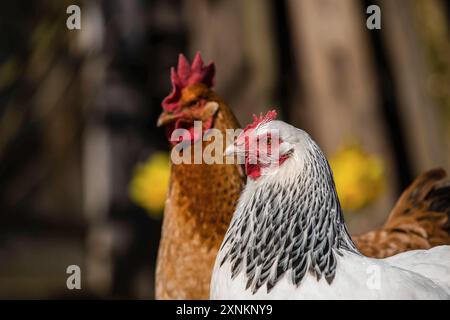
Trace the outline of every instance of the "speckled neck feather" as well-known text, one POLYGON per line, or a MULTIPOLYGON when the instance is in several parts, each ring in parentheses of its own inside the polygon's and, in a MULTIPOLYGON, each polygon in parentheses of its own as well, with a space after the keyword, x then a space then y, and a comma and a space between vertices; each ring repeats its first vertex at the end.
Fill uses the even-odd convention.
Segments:
MULTIPOLYGON (((345 225, 339 201, 336 192, 331 170, 327 161, 318 146, 311 139, 303 155, 304 163, 299 172, 293 173, 286 179, 269 179, 244 192, 239 203, 227 234, 221 248, 224 250, 220 266, 229 261, 231 265, 231 275, 233 279, 242 272, 246 274, 247 281, 246 288, 255 293, 266 283, 268 292, 289 269, 292 283, 298 286, 308 271, 319 279, 323 276, 330 283, 334 280, 337 265, 336 254, 341 254, 343 250, 357 252, 345 225)), ((293 158, 289 161, 299 161, 293 158)))

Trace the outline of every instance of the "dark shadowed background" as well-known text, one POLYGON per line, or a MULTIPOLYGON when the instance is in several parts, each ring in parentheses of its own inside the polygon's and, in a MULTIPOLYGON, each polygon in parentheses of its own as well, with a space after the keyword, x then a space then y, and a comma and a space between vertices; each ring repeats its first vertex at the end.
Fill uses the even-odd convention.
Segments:
POLYGON ((179 52, 191 59, 200 50, 205 61, 216 62, 216 90, 232 108, 242 125, 248 123, 252 115, 275 107, 283 119, 310 132, 331 160, 351 231, 357 233, 381 224, 401 191, 421 172, 439 165, 450 171, 450 5, 444 0, 165 0, 3 1, 0 5, 0 298, 153 298, 154 273, 168 169, 165 157, 169 149, 163 130, 155 127, 162 99, 170 92, 169 68, 176 65, 179 52), (368 30, 366 8, 373 3, 381 7, 382 30, 368 30), (66 268, 74 264, 81 267, 82 290, 68 290, 66 268), (66 7, 75 3, 81 7, 81 30, 68 30, 66 7))

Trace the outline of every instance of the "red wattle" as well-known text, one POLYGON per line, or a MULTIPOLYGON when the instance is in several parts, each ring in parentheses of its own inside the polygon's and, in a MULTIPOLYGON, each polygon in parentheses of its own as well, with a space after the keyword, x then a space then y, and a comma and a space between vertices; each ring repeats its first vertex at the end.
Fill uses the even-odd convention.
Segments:
POLYGON ((261 167, 257 164, 249 164, 247 160, 245 164, 245 169, 247 176, 253 179, 254 180, 260 177, 261 175, 261 167))

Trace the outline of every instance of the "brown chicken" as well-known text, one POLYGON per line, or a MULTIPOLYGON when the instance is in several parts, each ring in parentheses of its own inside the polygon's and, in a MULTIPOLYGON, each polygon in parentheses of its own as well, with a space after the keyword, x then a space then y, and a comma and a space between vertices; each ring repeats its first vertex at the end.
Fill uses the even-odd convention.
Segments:
MULTIPOLYGON (((232 216, 240 192, 245 181, 245 176, 241 167, 237 165, 215 164, 186 164, 172 165, 169 191, 165 209, 161 240, 158 256, 156 275, 156 299, 207 299, 209 295, 209 287, 212 268, 218 251, 232 216)), ((197 53, 191 67, 184 56, 180 55, 177 70, 172 69, 172 79, 173 91, 163 102, 163 112, 158 121, 158 125, 165 125, 169 139, 174 130, 182 128, 190 131, 195 140, 193 120, 202 120, 204 130, 215 128, 224 133, 226 128, 238 128, 239 124, 230 109, 215 92, 211 90, 214 78, 214 65, 203 66, 201 56, 197 53)), ((208 142, 203 142, 203 149, 207 146, 208 142)), ((172 141, 173 146, 177 143, 172 141)))
POLYGON ((380 228, 358 236, 353 236, 353 239, 358 248, 364 255, 372 257, 381 258, 391 256, 406 251, 416 249, 428 249, 435 246, 446 244, 450 244, 450 184, 446 177, 446 172, 442 169, 435 169, 426 172, 416 178, 412 184, 403 192, 390 214, 385 224, 380 228))
MULTIPOLYGON (((172 166, 170 188, 166 205, 156 273, 156 298, 161 299, 208 299, 210 278, 216 255, 229 224, 238 198, 246 177, 239 165, 180 164, 172 166)), ((401 196, 383 227, 353 238, 361 252, 368 256, 382 258, 408 250, 427 248, 444 244, 450 244, 450 184, 445 181, 446 173, 441 169, 436 169, 427 172, 418 177, 401 196)), ((212 89, 214 77, 214 64, 204 65, 198 52, 191 67, 184 56, 180 55, 177 70, 172 69, 173 92, 163 101, 163 111, 157 125, 165 125, 169 139, 175 129, 183 128, 190 132, 193 140, 198 139, 194 133, 194 120, 202 120, 204 130, 214 128, 221 130, 239 128, 239 124, 229 108, 212 89)), ((174 147, 178 141, 170 141, 174 147)), ((203 141, 203 148, 208 144, 203 141)))

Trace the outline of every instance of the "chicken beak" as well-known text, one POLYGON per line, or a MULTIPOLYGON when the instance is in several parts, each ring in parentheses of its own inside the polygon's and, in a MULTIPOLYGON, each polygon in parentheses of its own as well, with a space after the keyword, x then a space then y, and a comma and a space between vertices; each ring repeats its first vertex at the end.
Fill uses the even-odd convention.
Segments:
POLYGON ((206 103, 202 111, 200 118, 203 121, 205 121, 211 117, 215 115, 219 108, 219 104, 217 102, 213 101, 210 101, 206 103))
POLYGON ((172 122, 184 116, 185 116, 194 120, 196 119, 202 121, 206 121, 211 117, 215 115, 219 108, 219 104, 217 102, 211 101, 206 103, 204 107, 200 110, 196 111, 185 110, 185 111, 174 114, 163 111, 159 117, 157 121, 157 127, 160 127, 172 122))
POLYGON ((224 153, 226 157, 229 157, 237 154, 238 158, 245 159, 246 149, 245 151, 245 146, 244 144, 239 142, 234 142, 236 143, 231 144, 225 149, 225 153, 224 153))
POLYGON ((164 111, 163 111, 159 117, 157 121, 157 127, 160 127, 165 125, 180 117, 177 115, 168 113, 164 111))
POLYGON ((225 152, 225 156, 231 156, 235 154, 236 152, 236 148, 234 144, 230 144, 226 149, 225 152))

